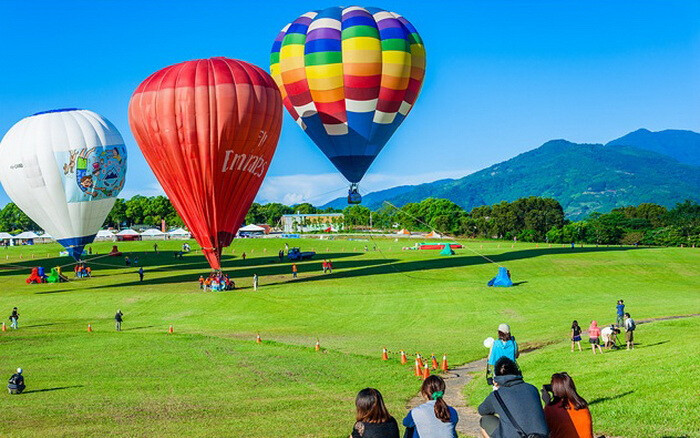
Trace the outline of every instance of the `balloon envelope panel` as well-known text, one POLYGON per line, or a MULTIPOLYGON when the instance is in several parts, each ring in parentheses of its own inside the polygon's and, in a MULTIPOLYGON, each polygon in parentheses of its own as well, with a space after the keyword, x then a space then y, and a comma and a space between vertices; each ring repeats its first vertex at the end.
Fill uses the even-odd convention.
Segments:
POLYGON ((419 94, 425 71, 425 50, 422 41, 415 28, 403 16, 377 8, 354 7, 336 7, 306 13, 288 25, 280 32, 272 46, 270 62, 270 71, 281 90, 285 106, 294 119, 349 181, 353 183, 359 182, 383 147, 410 111, 419 94))
POLYGON ((134 92, 129 107, 129 121, 135 137, 151 168, 178 212, 199 244, 213 269, 220 269, 220 257, 222 249, 231 243, 259 189, 275 151, 281 128, 281 96, 272 78, 262 69, 242 61, 224 58, 213 58, 185 62, 164 68, 147 78, 134 92))
POLYGON ((0 181, 11 200, 35 222, 67 248, 74 258, 79 258, 85 245, 91 242, 105 220, 125 182, 127 154, 123 139, 117 129, 106 119, 92 111, 69 109, 43 112, 23 119, 11 128, 0 143, 0 181))

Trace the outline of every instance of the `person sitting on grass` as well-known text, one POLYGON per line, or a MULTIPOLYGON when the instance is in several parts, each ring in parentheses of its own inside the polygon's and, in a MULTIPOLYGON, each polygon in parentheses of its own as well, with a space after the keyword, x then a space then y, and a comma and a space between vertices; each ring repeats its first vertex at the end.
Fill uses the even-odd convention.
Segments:
POLYGON ((359 392, 356 398, 356 422, 350 435, 351 438, 399 438, 399 431, 397 422, 388 412, 380 392, 373 388, 365 388, 359 392))
POLYGON ((538 391, 533 385, 524 382, 520 369, 515 362, 506 357, 502 357, 495 365, 494 389, 478 407, 478 411, 481 416, 480 424, 482 438, 505 438, 525 436, 538 436, 543 438, 548 436, 548 430, 538 391))
POLYGON ((631 317, 629 313, 625 313, 625 318, 624 323, 626 343, 627 345, 627 350, 634 349, 634 332, 636 329, 636 323, 631 317))
POLYGON ((503 323, 498 326, 498 339, 494 341, 493 345, 490 352, 488 362, 489 366, 494 366, 500 358, 505 357, 509 358, 514 363, 519 356, 518 346, 514 338, 511 334, 509 325, 503 323))
POLYGON ((574 320, 571 327, 571 352, 574 352, 574 348, 575 344, 578 345, 579 351, 582 351, 581 343, 581 335, 582 331, 576 319, 574 320))
POLYGON ((22 368, 17 368, 16 373, 11 376, 8 382, 8 390, 10 394, 21 394, 26 387, 24 378, 22 374, 23 372, 22 368))
POLYGON ((544 413, 550 432, 550 438, 593 438, 592 420, 587 401, 578 394, 573 379, 565 372, 552 374, 550 385, 543 385, 542 392, 542 399, 545 404, 544 413))
POLYGON ((455 409, 447 405, 443 397, 444 397, 446 386, 444 380, 440 377, 436 375, 431 375, 424 380, 421 389, 421 393, 427 402, 417 407, 412 409, 404 419, 402 424, 407 428, 413 428, 413 433, 405 435, 414 438, 421 437, 444 438, 457 438, 456 425, 458 422, 458 415, 455 409))
POLYGON ((590 325, 588 331, 589 338, 589 342, 591 346, 593 354, 596 354, 596 346, 602 355, 603 351, 601 348, 599 339, 601 335, 601 330, 598 326, 596 320, 593 320, 590 325))

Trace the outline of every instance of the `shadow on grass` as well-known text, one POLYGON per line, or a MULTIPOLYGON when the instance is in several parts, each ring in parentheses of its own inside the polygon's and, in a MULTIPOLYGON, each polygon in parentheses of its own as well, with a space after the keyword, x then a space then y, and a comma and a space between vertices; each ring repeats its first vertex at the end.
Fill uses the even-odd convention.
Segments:
MULTIPOLYGON (((170 254, 143 252, 125 252, 122 256, 112 257, 101 255, 86 256, 84 260, 93 270, 93 277, 104 277, 100 273, 100 269, 118 269, 135 273, 141 267, 148 271, 169 271, 173 268, 200 269, 204 272, 210 271, 209 266, 201 252, 187 254, 181 259, 176 259, 170 254), (128 256, 131 260, 138 259, 138 264, 125 265, 124 256, 128 256)), ((73 278, 72 268, 75 263, 70 257, 52 257, 37 259, 29 259, 18 261, 11 261, 11 266, 4 266, 0 260, 0 276, 11 275, 20 275, 24 272, 22 268, 26 268, 27 276, 33 267, 43 266, 48 274, 51 268, 57 266, 63 266, 63 273, 69 277, 71 281, 89 281, 89 279, 80 280, 73 278)), ((262 256, 256 254, 245 259, 231 255, 222 255, 221 263, 223 270, 275 264, 282 266, 291 264, 286 258, 281 263, 276 255, 262 256)), ((323 258, 334 259, 349 257, 361 254, 360 252, 332 253, 318 253, 314 260, 320 263, 323 258)))
MULTIPOLYGON (((363 254, 359 252, 346 253, 319 253, 316 259, 297 263, 300 278, 291 280, 291 262, 287 261, 280 263, 276 257, 261 257, 249 258, 244 261, 227 255, 222 258, 222 269, 234 279, 251 278, 255 274, 261 277, 279 277, 277 282, 263 282, 262 287, 293 282, 302 283, 328 279, 339 279, 388 274, 401 274, 416 280, 436 281, 436 278, 427 278, 413 275, 413 273, 452 268, 475 266, 489 264, 489 260, 477 255, 459 255, 448 258, 443 257, 406 261, 394 258, 387 258, 343 260, 346 258, 363 254), (334 273, 321 275, 321 262, 324 258, 333 260, 334 273), (318 274, 309 276, 309 273, 318 274)), ((134 280, 114 284, 97 286, 92 289, 132 286, 144 286, 164 284, 187 283, 196 284, 198 274, 177 274, 178 269, 201 269, 203 274, 209 271, 209 266, 201 255, 193 264, 190 255, 174 264, 166 264, 149 269, 150 260, 144 257, 141 264, 146 272, 144 282, 139 282, 136 273, 138 266, 120 267, 125 270, 112 275, 134 275, 134 280), (175 274, 158 278, 149 278, 149 272, 167 272, 175 274)), ((647 248, 605 247, 571 248, 536 248, 506 252, 488 256, 495 262, 502 265, 512 261, 551 255, 562 255, 630 251, 641 251, 647 248)), ((155 258, 160 256, 152 253, 145 253, 155 258)), ((61 292, 67 289, 52 292, 61 292)), ((484 283, 489 279, 485 278, 484 283)))
POLYGON ((528 283, 528 281, 521 281, 517 282, 513 282, 513 286, 517 286, 528 283))
POLYGON ((57 323, 44 323, 46 324, 41 324, 27 325, 23 326, 23 328, 27 328, 42 327, 57 325, 57 323))
POLYGON ((636 343, 635 341, 634 347, 637 348, 645 348, 665 344, 670 342, 670 340, 663 340, 665 341, 661 341, 654 343, 650 344, 636 343))
POLYGON ((85 385, 72 385, 74 386, 69 386, 59 387, 40 389, 25 391, 22 392, 22 394, 26 394, 37 393, 54 391, 67 389, 84 387, 83 386, 85 385))
POLYGON ((618 399, 626 396, 631 394, 635 392, 634 390, 632 390, 612 396, 599 398, 593 400, 588 403, 589 405, 593 405, 599 403, 605 402, 618 399))
POLYGON ((125 328, 121 331, 130 331, 144 329, 156 327, 155 325, 150 325, 148 326, 142 326, 129 328, 125 328))

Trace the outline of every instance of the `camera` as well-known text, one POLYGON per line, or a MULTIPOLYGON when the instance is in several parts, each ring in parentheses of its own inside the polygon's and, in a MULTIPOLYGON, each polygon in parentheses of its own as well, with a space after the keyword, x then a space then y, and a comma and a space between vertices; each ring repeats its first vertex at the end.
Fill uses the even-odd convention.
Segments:
POLYGON ((486 377, 487 384, 490 386, 493 386, 494 385, 494 381, 492 377, 486 377))
POLYGON ((545 384, 544 386, 543 384, 543 389, 548 392, 553 392, 552 389, 552 385, 550 384, 545 384))

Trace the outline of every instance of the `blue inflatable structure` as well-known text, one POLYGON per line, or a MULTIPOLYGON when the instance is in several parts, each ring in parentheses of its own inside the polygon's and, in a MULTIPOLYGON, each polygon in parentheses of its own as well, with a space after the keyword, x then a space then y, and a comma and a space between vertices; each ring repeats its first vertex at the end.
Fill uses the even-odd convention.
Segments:
POLYGON ((512 287, 513 283, 511 280, 508 270, 504 267, 499 267, 497 276, 492 279, 488 282, 488 286, 499 287, 512 287))

